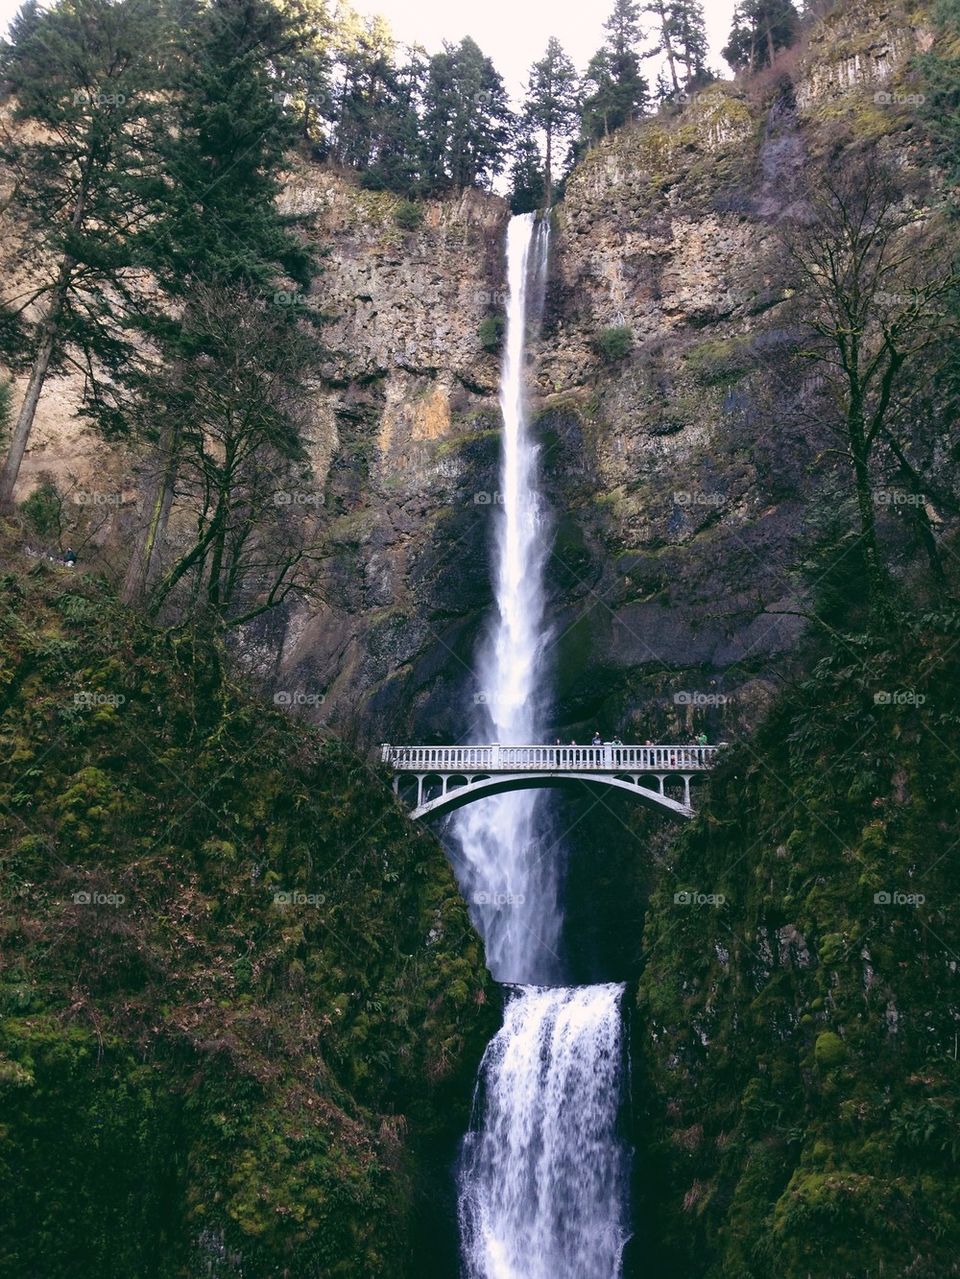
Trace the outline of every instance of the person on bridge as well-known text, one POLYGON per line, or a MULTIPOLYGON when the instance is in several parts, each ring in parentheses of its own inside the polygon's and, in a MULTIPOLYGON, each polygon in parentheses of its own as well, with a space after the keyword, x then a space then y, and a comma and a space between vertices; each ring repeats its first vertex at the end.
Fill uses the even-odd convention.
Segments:
POLYGON ((623 742, 618 733, 611 741, 611 745, 616 746, 622 746, 623 742))
POLYGON ((599 733, 600 732, 595 730, 591 745, 595 746, 602 746, 604 743, 599 733))
POLYGON ((705 732, 701 731, 696 737, 696 744, 700 746, 706 746, 708 743, 708 738, 705 732))

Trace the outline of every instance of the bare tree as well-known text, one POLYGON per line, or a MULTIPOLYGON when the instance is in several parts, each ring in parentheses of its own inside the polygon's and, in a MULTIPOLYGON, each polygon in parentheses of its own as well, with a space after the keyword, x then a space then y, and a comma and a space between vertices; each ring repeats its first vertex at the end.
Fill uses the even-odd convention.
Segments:
POLYGON ((160 438, 160 484, 155 484, 134 556, 147 552, 155 580, 148 595, 148 612, 155 617, 178 598, 182 607, 207 610, 225 625, 238 626, 296 594, 309 594, 315 587, 321 560, 320 510, 323 496, 316 492, 305 444, 308 408, 306 380, 317 358, 316 342, 281 305, 271 304, 245 288, 197 285, 181 321, 187 355, 159 370, 140 395, 141 429, 160 438), (194 532, 170 560, 158 542, 170 507, 194 532))
POLYGON ((830 425, 840 438, 839 452, 850 468, 859 518, 859 534, 872 614, 883 620, 891 613, 890 589, 877 538, 873 464, 882 443, 907 467, 908 441, 913 420, 907 409, 910 385, 930 367, 934 350, 956 332, 956 313, 950 302, 960 280, 946 221, 931 210, 911 204, 883 165, 869 158, 821 175, 809 189, 804 219, 791 222, 784 234, 784 245, 797 291, 795 297, 808 338, 801 355, 817 364, 834 411, 830 425))

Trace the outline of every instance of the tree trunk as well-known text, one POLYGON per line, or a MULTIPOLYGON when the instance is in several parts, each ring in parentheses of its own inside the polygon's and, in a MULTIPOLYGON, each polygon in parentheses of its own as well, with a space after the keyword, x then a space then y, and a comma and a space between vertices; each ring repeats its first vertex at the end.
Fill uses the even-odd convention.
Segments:
POLYGON ((769 65, 772 66, 775 58, 775 47, 769 15, 767 15, 765 21, 767 41, 768 51, 769 65))
POLYGON ((860 523, 860 537, 867 580, 869 606, 872 615, 877 622, 888 623, 892 617, 886 579, 881 566, 876 534, 875 511, 869 468, 869 446, 867 442, 860 386, 851 374, 851 399, 847 416, 848 440, 853 463, 855 487, 860 523))
POLYGON ((33 364, 24 398, 16 422, 0 482, 0 513, 10 513, 14 507, 13 496, 20 469, 34 421, 38 404, 52 358, 67 288, 74 264, 73 258, 65 258, 61 266, 49 310, 42 324, 40 342, 33 364))
POLYGON ((162 467, 160 475, 152 487, 149 505, 149 515, 139 530, 135 547, 124 580, 121 597, 125 604, 135 605, 140 602, 152 584, 159 561, 158 553, 163 543, 173 499, 179 437, 179 426, 172 426, 168 432, 162 448, 162 467))
POLYGON ((544 209, 549 211, 552 201, 552 130, 548 127, 546 131, 545 187, 544 198, 544 209))
POLYGON ((679 95, 679 82, 676 72, 675 57, 670 38, 665 8, 662 0, 658 5, 658 11, 661 22, 661 27, 663 42, 663 48, 666 55, 674 93, 679 95))

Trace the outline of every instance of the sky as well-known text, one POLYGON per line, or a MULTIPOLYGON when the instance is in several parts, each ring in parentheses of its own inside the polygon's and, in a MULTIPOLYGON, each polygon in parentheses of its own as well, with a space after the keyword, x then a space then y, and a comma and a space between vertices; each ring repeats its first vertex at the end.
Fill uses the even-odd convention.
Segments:
MULTIPOLYGON (((474 0, 459 4, 450 0, 352 0, 353 6, 363 14, 380 14, 388 20, 398 41, 423 44, 429 54, 438 51, 444 38, 454 43, 470 34, 502 75, 512 98, 522 97, 530 65, 543 54, 549 36, 556 36, 581 73, 604 39, 602 24, 612 7, 612 0, 474 0)), ((708 64, 724 78, 732 74, 718 52, 727 42, 735 0, 704 0, 711 54, 708 64)))
MULTIPOLYGON (((602 24, 612 6, 612 0, 473 0, 459 4, 454 0, 352 0, 353 6, 363 14, 382 14, 389 22, 398 41, 423 44, 429 54, 438 51, 444 39, 456 43, 469 34, 494 62, 515 101, 523 96, 530 64, 542 55, 550 35, 556 36, 581 73, 603 40, 602 24)), ((711 51, 709 66, 726 78, 731 73, 718 53, 727 41, 735 0, 704 0, 711 51)), ((23 0, 0 0, 0 29, 4 31, 23 0)), ((650 67, 650 79, 655 78, 655 68, 650 67)))

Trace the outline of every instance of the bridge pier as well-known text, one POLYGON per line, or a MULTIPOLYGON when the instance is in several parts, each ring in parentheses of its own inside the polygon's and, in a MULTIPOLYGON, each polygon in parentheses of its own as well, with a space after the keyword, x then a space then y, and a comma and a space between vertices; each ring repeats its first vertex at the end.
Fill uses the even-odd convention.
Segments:
POLYGON ((691 798, 690 789, 691 775, 687 774, 682 777, 684 784, 684 806, 689 809, 691 805, 691 798))
POLYGON ((659 774, 655 774, 657 781, 660 795, 665 795, 664 784, 666 775, 658 773, 659 774))

